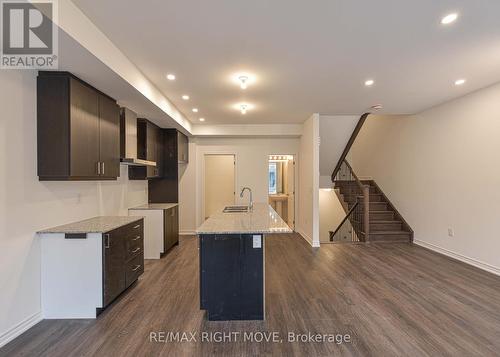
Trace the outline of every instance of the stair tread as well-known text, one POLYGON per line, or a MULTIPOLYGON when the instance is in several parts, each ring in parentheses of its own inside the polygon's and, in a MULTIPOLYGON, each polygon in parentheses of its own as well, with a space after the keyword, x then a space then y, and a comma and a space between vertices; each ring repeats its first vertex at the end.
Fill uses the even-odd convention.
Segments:
POLYGON ((390 235, 405 234, 409 235, 410 233, 411 232, 403 231, 397 230, 399 231, 370 231, 370 235, 374 234, 377 235, 390 235))

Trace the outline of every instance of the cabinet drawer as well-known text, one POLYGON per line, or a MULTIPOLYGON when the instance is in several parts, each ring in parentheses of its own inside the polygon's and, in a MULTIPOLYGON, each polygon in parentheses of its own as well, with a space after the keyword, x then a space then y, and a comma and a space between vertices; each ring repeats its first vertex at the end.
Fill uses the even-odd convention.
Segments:
POLYGON ((137 235, 135 236, 127 237, 126 242, 126 261, 128 261, 138 255, 143 253, 144 246, 143 242, 144 242, 142 235, 137 235))
POLYGON ((137 256, 129 261, 126 265, 126 285, 127 287, 131 285, 144 271, 144 257, 142 253, 137 256))

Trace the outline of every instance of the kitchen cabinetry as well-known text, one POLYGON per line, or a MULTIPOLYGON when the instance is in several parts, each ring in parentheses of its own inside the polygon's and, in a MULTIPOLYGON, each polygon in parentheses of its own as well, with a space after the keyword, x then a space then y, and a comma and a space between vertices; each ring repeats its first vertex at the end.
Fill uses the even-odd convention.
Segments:
POLYGON ((155 178, 160 176, 161 164, 161 159, 163 156, 163 141, 162 132, 160 128, 146 119, 139 118, 137 121, 137 158, 143 160, 154 162, 156 162, 157 166, 129 166, 129 178, 135 180, 155 178))
POLYGON ((177 203, 155 203, 143 205, 129 209, 129 216, 135 216, 144 217, 144 255, 145 259, 160 259, 162 253, 166 253, 170 249, 179 242, 179 212, 177 203))
POLYGON ((264 320, 264 269, 263 236, 259 234, 203 234, 199 236, 200 260, 200 305, 201 309, 207 310, 208 320, 264 320), (260 242, 258 246, 254 245, 256 241, 260 242))
POLYGON ((172 247, 179 242, 179 225, 178 206, 176 206, 164 211, 164 252, 168 251, 172 247))
POLYGON ((115 100, 101 92, 67 72, 50 72, 40 71, 37 80, 37 128, 38 172, 39 180, 103 180, 116 179, 119 175, 120 139, 120 127, 119 108, 115 100))
POLYGON ((174 129, 162 129, 163 138, 162 155, 159 162, 160 168, 160 177, 149 181, 148 185, 149 203, 178 202, 179 169, 179 165, 186 165, 189 161, 189 149, 187 136, 174 129))
POLYGON ((42 310, 46 318, 56 319, 63 318, 94 318, 137 280, 144 271, 144 221, 142 217, 117 216, 102 216, 47 229, 37 232, 40 240, 41 264, 41 278, 42 310))
POLYGON ((143 239, 143 221, 141 220, 103 234, 103 303, 104 307, 108 305, 136 280, 144 272, 144 259, 143 252, 144 248, 143 239))

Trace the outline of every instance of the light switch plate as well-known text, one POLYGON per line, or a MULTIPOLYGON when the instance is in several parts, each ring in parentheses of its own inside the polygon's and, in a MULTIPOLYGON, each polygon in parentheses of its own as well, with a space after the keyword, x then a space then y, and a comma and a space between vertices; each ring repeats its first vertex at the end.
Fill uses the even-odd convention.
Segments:
POLYGON ((261 248, 262 246, 262 236, 260 235, 253 235, 253 248, 261 248))

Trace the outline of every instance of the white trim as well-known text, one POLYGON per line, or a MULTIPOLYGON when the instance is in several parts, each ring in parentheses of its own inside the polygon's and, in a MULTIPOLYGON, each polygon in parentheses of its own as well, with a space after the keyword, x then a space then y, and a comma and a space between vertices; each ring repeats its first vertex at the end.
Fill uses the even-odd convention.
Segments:
POLYGON ((463 255, 435 245, 430 243, 419 240, 414 240, 414 243, 418 245, 449 257, 478 268, 500 276, 500 268, 494 266, 480 261, 476 259, 468 257, 463 255))
POLYGON ((42 321, 42 314, 40 310, 32 315, 23 320, 2 334, 0 336, 0 347, 2 347, 35 325, 42 321))
POLYGON ((301 228, 297 227, 296 228, 296 233, 298 233, 311 247, 318 248, 320 247, 319 242, 313 242, 311 238, 306 234, 304 232, 301 228))

